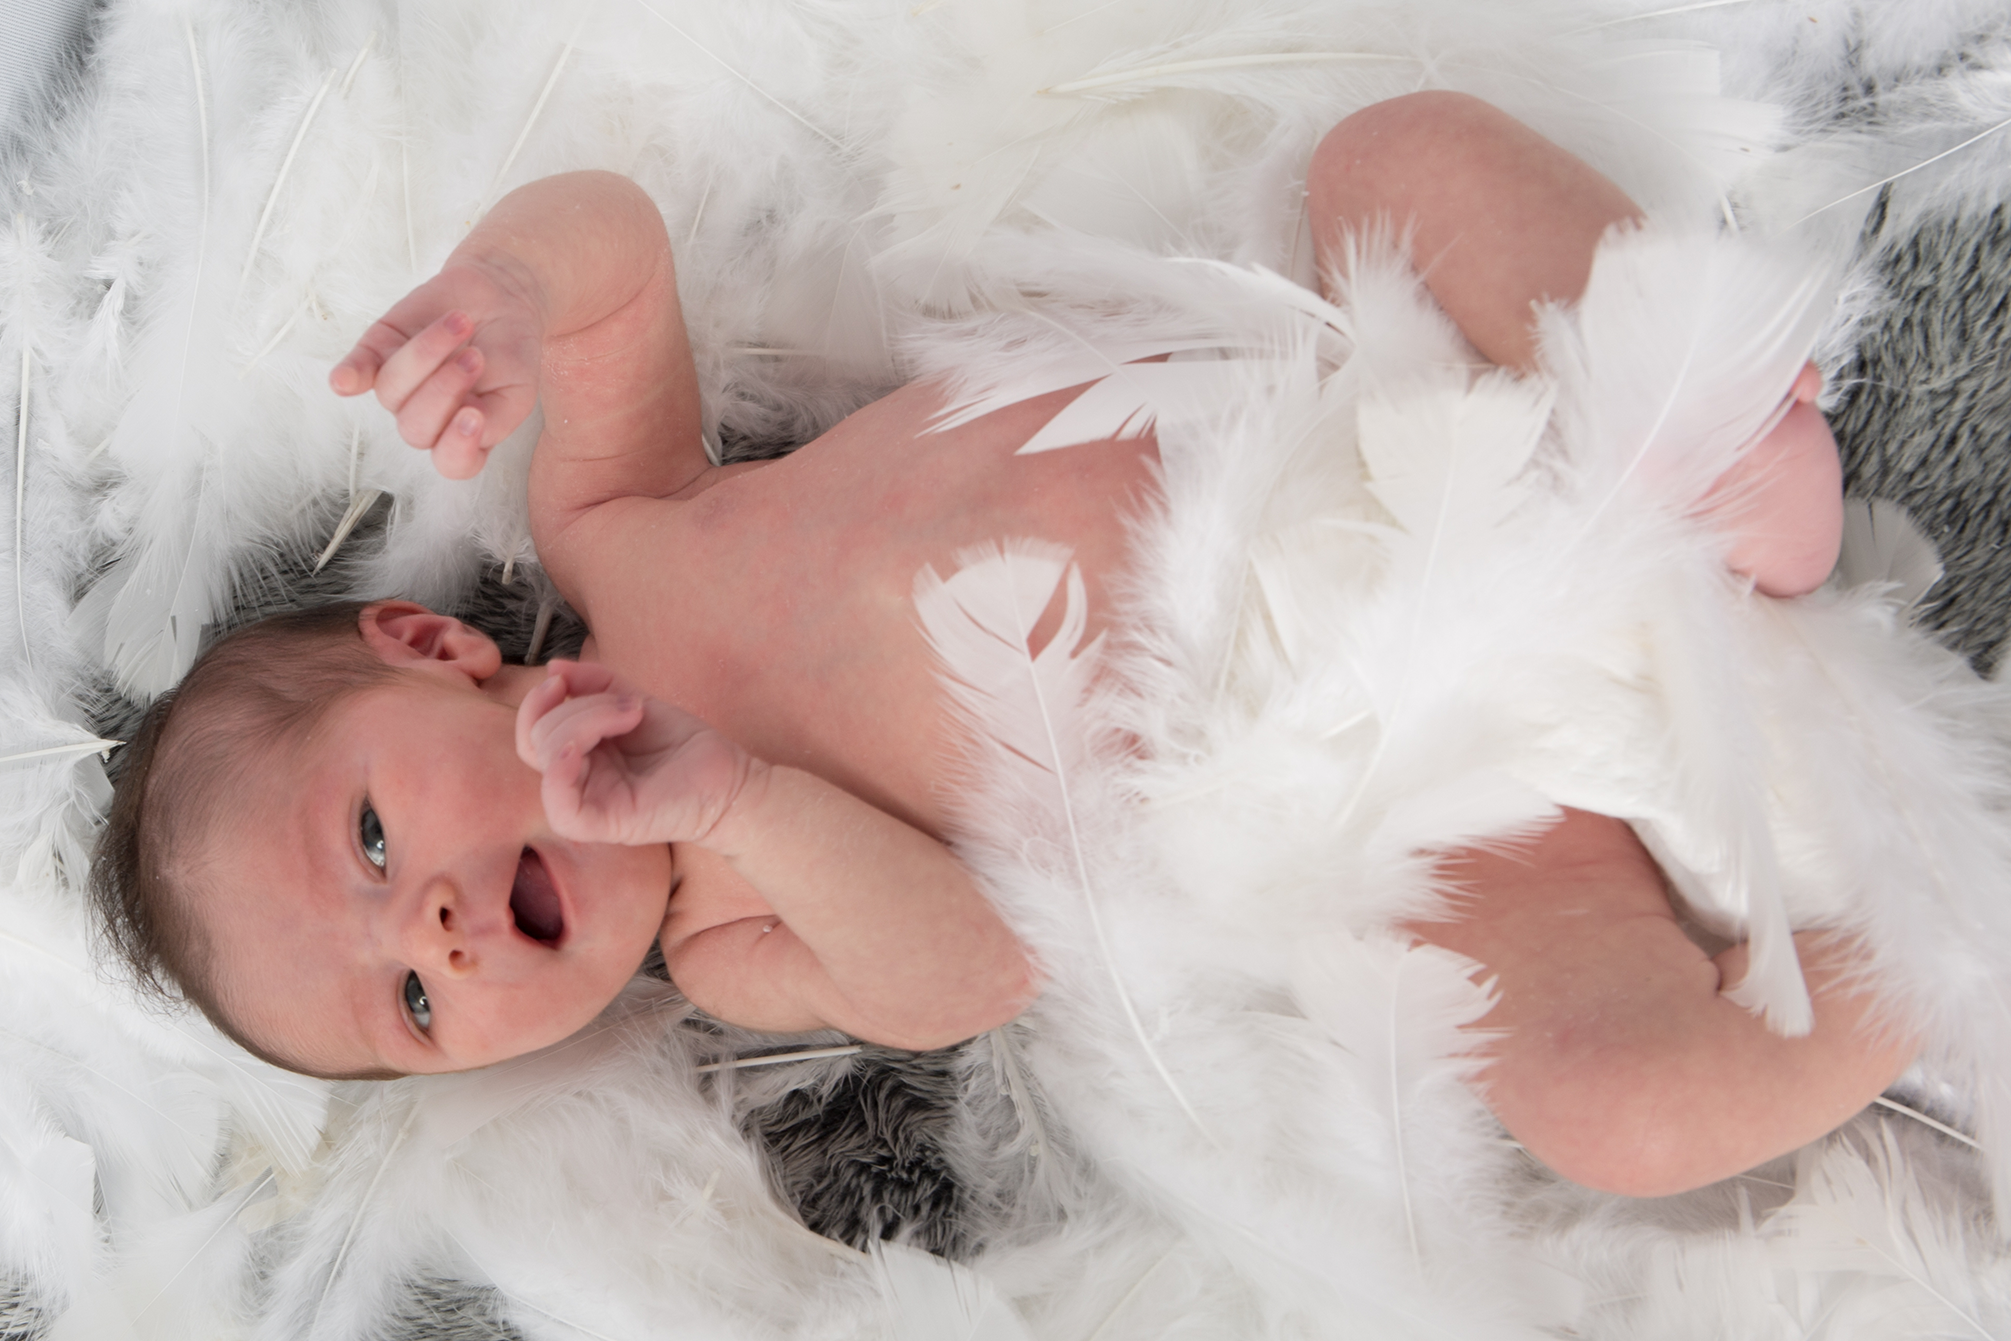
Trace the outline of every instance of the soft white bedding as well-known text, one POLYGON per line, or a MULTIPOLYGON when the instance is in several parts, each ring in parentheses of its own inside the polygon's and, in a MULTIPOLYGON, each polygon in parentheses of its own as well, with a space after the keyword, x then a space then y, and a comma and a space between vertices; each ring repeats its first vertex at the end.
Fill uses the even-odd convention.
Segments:
MULTIPOLYGON (((1881 560, 1858 555, 1860 584, 1785 608, 1740 593, 1683 507, 1767 402, 1765 367, 1841 359, 1873 294, 1850 254, 1870 182, 1964 146, 1899 183, 1889 213, 2004 197, 2002 5, 1723 5, 1645 21, 1614 3, 676 3, 130 3, 106 12, 89 87, 9 175, 12 228, 0 232, 0 386, 16 381, 14 506, 0 534, 0 836, 7 879, 0 936, 0 1266, 58 1336, 375 1335, 418 1279, 490 1282, 512 1327, 530 1336, 1929 1336, 2001 1333, 2011 1292, 1993 1218, 2011 1115, 2003 693, 1910 630, 1881 560), (90 713, 108 685, 140 697, 174 682, 206 625, 298 574, 376 490, 396 499, 382 538, 335 547, 340 584, 451 604, 486 562, 541 599, 522 509, 526 433, 472 485, 439 481, 373 408, 328 396, 325 368, 511 184, 588 165, 632 173, 665 208, 716 438, 802 438, 899 379, 947 372, 974 398, 1012 394, 1134 345, 1184 348, 1158 381, 1105 383, 1108 423, 1150 405, 1166 457, 1167 509, 1140 522, 1135 619, 1096 698, 1058 657, 1035 667, 959 664, 978 738, 1060 745, 975 753, 967 850, 1048 968, 1053 986, 1027 1019, 968 1050, 958 1158, 978 1253, 963 1274, 895 1249, 874 1260, 808 1234, 777 1202, 733 1115, 774 1074, 694 1071, 748 1041, 687 1029, 675 994, 642 981, 591 1031, 542 1055, 468 1076, 333 1087, 272 1073, 195 1023, 146 1011, 90 959, 76 886, 103 780, 90 713), (1391 937, 1391 921, 1434 897, 1419 850, 1510 831, 1555 801, 1595 805, 1649 824, 1709 917, 1779 948, 1789 924, 1862 929, 1879 979, 1930 1026, 1913 1092, 1986 1146, 1982 1157, 1909 1119, 1873 1119, 1751 1177, 1666 1203, 1630 1203, 1561 1186, 1507 1145, 1470 1090, 1465 1023, 1485 1008, 1465 965, 1391 937), (1650 208, 1660 239, 1609 252, 1579 317, 1554 316, 1549 391, 1465 377, 1458 341, 1397 268, 1374 264, 1338 310, 1313 300, 1297 183, 1316 135, 1355 106, 1433 85, 1487 96, 1590 159, 1650 208), (1845 77, 1898 82, 1874 135, 1828 131, 1845 77), (1144 759, 1094 746, 1122 730, 1150 743, 1144 759)), ((942 643, 999 579, 1052 586, 1066 564, 1027 554, 971 566, 917 602, 942 643)), ((1799 1000, 1791 961, 1776 957, 1755 1000, 1789 1023, 1799 1000)))

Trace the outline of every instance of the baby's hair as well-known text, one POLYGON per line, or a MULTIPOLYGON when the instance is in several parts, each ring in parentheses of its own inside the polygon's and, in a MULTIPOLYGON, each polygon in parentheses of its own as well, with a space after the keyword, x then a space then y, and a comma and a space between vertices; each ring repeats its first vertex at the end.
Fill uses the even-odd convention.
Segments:
POLYGON ((116 761, 113 802, 93 853, 89 887, 106 941, 143 990, 165 1002, 194 1004, 222 1032, 260 1058, 297 1072, 299 1063, 275 1056, 239 1030, 225 1010, 212 970, 213 943, 195 912, 187 856, 207 839, 232 805, 248 798, 249 763, 297 743, 340 701, 397 675, 363 640, 358 624, 364 603, 350 602, 280 613, 235 630, 206 650, 176 688, 155 701, 116 761))

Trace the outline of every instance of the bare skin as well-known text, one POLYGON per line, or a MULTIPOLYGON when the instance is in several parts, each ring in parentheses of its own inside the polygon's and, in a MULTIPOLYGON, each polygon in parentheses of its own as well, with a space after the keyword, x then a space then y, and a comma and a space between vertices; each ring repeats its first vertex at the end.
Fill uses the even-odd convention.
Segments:
MULTIPOLYGON (((635 187, 603 173, 540 181, 506 198, 433 279, 390 311, 330 377, 343 395, 373 390, 445 474, 467 477, 541 395, 546 417, 531 482, 533 533, 546 569, 595 630, 599 656, 627 685, 692 713, 801 792, 788 807, 754 805, 744 816, 669 838, 681 874, 662 929, 674 976, 695 1000, 762 1028, 835 1023, 800 984, 805 975, 851 980, 846 911, 814 889, 819 851, 869 875, 884 849, 920 852, 880 820, 940 850, 951 740, 910 599, 915 572, 976 541, 1006 535, 1048 538, 1074 550, 1099 619, 1126 558, 1124 516, 1148 497, 1153 443, 1134 439, 1021 458, 1013 452, 1076 392, 1027 401, 945 434, 926 432, 941 393, 924 383, 893 393, 780 462, 714 469, 700 452, 696 385, 660 216, 635 187), (827 815, 837 796, 878 816, 827 815), (863 845, 835 842, 863 826, 879 836, 863 845), (804 850, 773 864, 765 850, 793 843, 804 850), (801 952, 772 953, 784 931, 801 952)), ((1415 929, 1497 971, 1503 1000, 1486 1024, 1512 1026, 1488 1074, 1487 1095, 1512 1132, 1571 1178, 1625 1192, 1662 1192, 1728 1175, 1820 1133, 1877 1092, 1903 1062, 1904 1047, 1877 1046, 1855 1027, 1862 1012, 1817 975, 1817 1033, 1787 1045, 1717 994, 1736 954, 1714 964, 1681 937, 1657 872, 1619 821, 1575 814, 1510 858, 1461 853, 1444 869, 1472 892, 1460 918, 1415 929), (1694 1103, 1659 1128, 1638 1098, 1692 1094, 1740 1096, 1729 1108, 1694 1103), (1822 1086, 1773 1084, 1785 1048, 1793 1048, 1822 1086), (1559 908, 1581 934, 1553 934, 1559 908)), ((1441 303, 1489 358, 1527 368, 1529 302, 1576 295, 1603 229, 1637 211, 1611 184, 1517 124, 1469 99, 1417 94, 1349 118, 1322 143, 1308 184, 1326 256, 1343 228, 1384 214, 1417 220, 1417 257, 1441 303)), ((552 715, 544 742, 520 741, 520 754, 552 778, 620 742, 619 687, 582 687, 575 726, 568 689, 522 710, 528 732, 552 715)), ((1807 589, 1835 557, 1819 535, 1760 545, 1746 568, 1765 591, 1807 589)), ((1783 494, 1820 519, 1841 506, 1820 473, 1822 431, 1812 471, 1781 470, 1783 494)), ((873 954, 933 954, 937 945, 882 926, 873 954)), ((929 867, 946 898, 963 899, 960 877, 929 867)), ((648 792, 656 775, 636 764, 634 786, 648 792)), ((1801 459, 1763 444, 1754 457, 1801 459)))

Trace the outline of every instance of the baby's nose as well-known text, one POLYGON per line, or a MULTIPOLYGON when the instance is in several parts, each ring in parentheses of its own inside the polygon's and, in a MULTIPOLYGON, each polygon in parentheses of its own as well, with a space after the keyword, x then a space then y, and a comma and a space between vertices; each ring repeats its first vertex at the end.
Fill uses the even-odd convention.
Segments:
POLYGON ((407 953, 417 964, 453 978, 472 974, 478 967, 483 950, 502 929, 498 916, 486 915, 452 883, 441 879, 430 886, 406 932, 407 953))

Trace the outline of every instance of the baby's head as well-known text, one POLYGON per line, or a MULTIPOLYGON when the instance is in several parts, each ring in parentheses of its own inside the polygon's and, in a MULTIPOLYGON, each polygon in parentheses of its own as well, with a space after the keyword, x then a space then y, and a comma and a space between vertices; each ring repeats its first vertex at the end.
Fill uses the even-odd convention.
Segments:
POLYGON ((286 1068, 336 1078, 460 1070, 528 1052, 574 1033, 612 1000, 643 959, 664 918, 672 874, 669 849, 572 843, 550 831, 539 798, 539 775, 515 755, 515 707, 543 672, 504 664, 493 642, 458 621, 403 601, 285 613, 233 633, 206 653, 173 693, 153 705, 122 761, 109 820, 94 857, 91 887, 113 945, 146 986, 190 1001, 246 1048, 286 1068))

